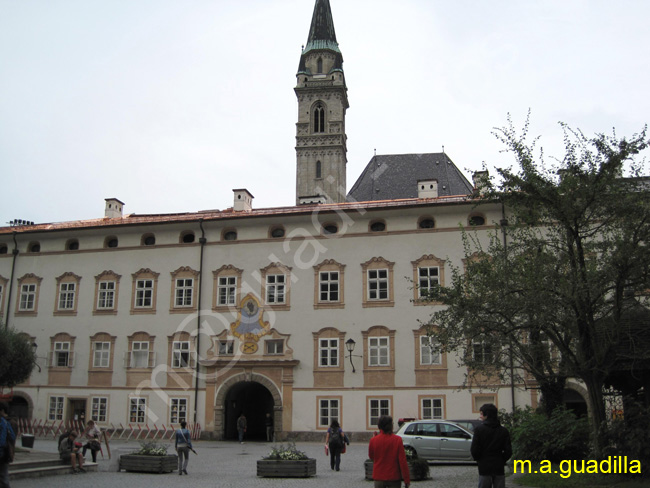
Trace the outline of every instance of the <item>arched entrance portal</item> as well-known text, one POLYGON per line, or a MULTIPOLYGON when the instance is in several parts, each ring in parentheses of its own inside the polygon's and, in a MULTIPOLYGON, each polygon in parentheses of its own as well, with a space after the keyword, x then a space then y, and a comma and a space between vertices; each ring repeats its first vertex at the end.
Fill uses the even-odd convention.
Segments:
POLYGON ((242 411, 247 418, 247 431, 245 435, 245 440, 256 441, 266 441, 266 433, 265 418, 267 413, 274 413, 274 398, 270 391, 263 385, 254 381, 240 382, 233 385, 227 392, 224 403, 224 439, 231 440, 238 438, 236 422, 242 411))

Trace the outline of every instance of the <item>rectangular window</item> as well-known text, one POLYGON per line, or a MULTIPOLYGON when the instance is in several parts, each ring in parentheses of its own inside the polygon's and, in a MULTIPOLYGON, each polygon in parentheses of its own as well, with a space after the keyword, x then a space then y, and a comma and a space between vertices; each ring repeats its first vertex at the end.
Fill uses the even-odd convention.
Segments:
POLYGON ((319 366, 324 367, 339 367, 339 339, 319 339, 319 366))
POLYGON ((36 289, 36 284, 22 284, 21 287, 21 294, 20 298, 19 311, 33 311, 35 307, 36 289))
POLYGON ((370 337, 368 350, 369 356, 369 366, 390 366, 389 351, 389 337, 370 337))
POLYGON ((110 342, 93 342, 93 367, 98 368, 108 368, 110 364, 110 342))
POLYGON ((132 343, 132 347, 130 365, 131 368, 145 368, 149 367, 149 342, 139 341, 132 343))
POLYGON ((49 401, 48 420, 57 421, 63 420, 63 415, 64 397, 60 396, 50 396, 49 401))
POLYGON ((339 399, 319 399, 319 427, 323 427, 325 428, 329 427, 332 421, 336 420, 340 422, 340 403, 339 399))
POLYGON ((91 420, 103 423, 107 421, 107 413, 108 397, 91 397, 91 420))
POLYGON ((270 304, 281 304, 285 303, 285 274, 280 274, 278 275, 267 275, 266 280, 266 302, 270 304))
POLYGON ((149 279, 143 279, 141 280, 136 280, 136 287, 135 308, 153 308, 153 280, 149 279))
POLYGON ((191 307, 193 302, 193 278, 184 278, 182 279, 175 279, 175 307, 191 307))
POLYGON ((283 340, 265 340, 266 350, 266 354, 273 354, 277 355, 279 354, 283 354, 283 350, 284 342, 283 340))
POLYGON ((320 302, 335 302, 339 301, 339 272, 337 271, 319 272, 319 298, 320 302))
POLYGON ((52 361, 52 367, 66 367, 70 366, 70 342, 54 342, 54 351, 52 361))
POLYGON ((129 421, 132 423, 144 423, 146 419, 146 399, 139 397, 134 397, 129 399, 130 400, 129 415, 129 421))
POLYGON ((378 399, 369 399, 369 418, 371 426, 376 426, 379 419, 382 415, 390 415, 390 399, 385 399, 380 398, 378 399))
POLYGON ((172 368, 184 368, 189 367, 190 355, 190 341, 174 341, 172 348, 172 368))
POLYGON ((97 309, 105 310, 114 308, 116 281, 103 281, 98 283, 98 296, 97 309))
POLYGON ((431 338, 427 336, 420 336, 420 361, 422 365, 441 365, 441 356, 432 343, 431 338))
POLYGON ((237 277, 235 276, 227 276, 225 277, 219 277, 218 282, 218 289, 217 291, 218 295, 217 304, 220 306, 224 306, 235 305, 236 301, 237 277))
POLYGON ((389 296, 388 283, 388 269, 378 269, 374 270, 368 270, 368 300, 388 300, 389 296))
POLYGON ((187 398, 171 398, 170 423, 175 424, 179 423, 182 421, 187 421, 187 398))
POLYGON ((438 285, 439 285, 439 267, 418 267, 418 289, 420 298, 426 298, 431 289, 438 285))
POLYGON ((232 341, 220 341, 219 344, 219 355, 233 355, 234 353, 234 342, 232 341))
POLYGON ((74 302, 76 287, 76 283, 70 283, 61 283, 59 290, 59 295, 58 310, 74 310, 74 302))
POLYGON ((422 419, 428 420, 429 419, 443 419, 443 402, 441 398, 422 398, 421 403, 422 419))
POLYGON ((480 365, 488 365, 492 363, 494 358, 492 351, 492 346, 483 340, 472 340, 472 356, 475 362, 480 365))

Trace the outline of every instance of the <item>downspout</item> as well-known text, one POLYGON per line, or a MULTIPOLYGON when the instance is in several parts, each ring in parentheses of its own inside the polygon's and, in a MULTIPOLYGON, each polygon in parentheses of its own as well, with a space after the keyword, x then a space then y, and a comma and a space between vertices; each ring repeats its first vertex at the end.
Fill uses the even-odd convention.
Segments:
POLYGON ((199 224, 201 231, 201 237, 199 238, 200 246, 200 254, 199 275, 198 288, 197 292, 198 296, 197 303, 197 329, 196 348, 197 358, 195 366, 194 412, 194 423, 197 423, 197 408, 199 384, 199 370, 200 366, 199 361, 201 329, 201 305, 202 289, 203 267, 203 263, 204 247, 207 241, 205 237, 205 232, 203 226, 203 219, 199 219, 199 224))
POLYGON ((5 325, 5 330, 9 329, 8 328, 9 322, 9 317, 11 310, 11 299, 13 287, 14 279, 15 268, 16 262, 19 252, 16 239, 16 230, 13 233, 14 248, 12 251, 13 256, 11 273, 10 280, 7 303, 7 311, 5 325))
MULTIPOLYGON (((502 208, 502 218, 500 221, 500 225, 502 230, 503 236, 504 258, 504 268, 507 268, 508 259, 507 236, 507 227, 509 223, 506 217, 505 210, 505 206, 502 200, 501 204, 502 208)), ((514 414, 516 409, 515 396, 514 367, 514 360, 512 348, 512 343, 509 348, 509 356, 510 363, 509 367, 510 371, 511 379, 510 385, 511 393, 512 413, 514 414)))

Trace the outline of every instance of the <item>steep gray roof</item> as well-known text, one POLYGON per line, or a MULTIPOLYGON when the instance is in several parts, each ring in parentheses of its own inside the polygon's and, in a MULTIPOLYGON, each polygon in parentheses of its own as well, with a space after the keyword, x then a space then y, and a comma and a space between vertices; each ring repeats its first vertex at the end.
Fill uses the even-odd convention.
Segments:
POLYGON ((421 180, 438 180, 438 196, 470 195, 473 190, 473 186, 445 153, 428 153, 424 154, 378 155, 373 157, 349 192, 347 197, 348 201, 365 201, 388 200, 418 197, 417 182, 421 180))

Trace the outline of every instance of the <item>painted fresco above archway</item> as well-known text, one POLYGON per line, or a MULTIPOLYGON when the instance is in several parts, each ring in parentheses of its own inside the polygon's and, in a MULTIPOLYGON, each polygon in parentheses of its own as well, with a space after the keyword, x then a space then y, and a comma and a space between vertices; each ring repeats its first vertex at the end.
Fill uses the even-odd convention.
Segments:
POLYGON ((230 324, 231 334, 241 340, 240 351, 245 354, 254 354, 258 349, 258 340, 271 332, 271 327, 268 321, 264 321, 264 309, 257 298, 253 294, 249 293, 241 300, 237 320, 230 324))

